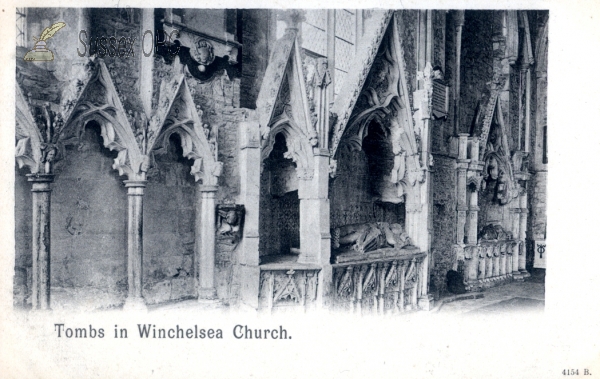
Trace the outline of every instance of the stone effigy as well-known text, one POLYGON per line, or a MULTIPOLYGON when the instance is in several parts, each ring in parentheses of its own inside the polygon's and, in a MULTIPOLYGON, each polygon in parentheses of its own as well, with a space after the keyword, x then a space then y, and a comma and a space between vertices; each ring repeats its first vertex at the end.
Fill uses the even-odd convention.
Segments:
POLYGON ((342 226, 333 230, 332 237, 333 250, 340 250, 345 251, 351 249, 360 253, 365 253, 378 249, 391 247, 396 248, 401 248, 411 244, 410 239, 400 224, 383 222, 376 222, 374 223, 352 224, 342 226))

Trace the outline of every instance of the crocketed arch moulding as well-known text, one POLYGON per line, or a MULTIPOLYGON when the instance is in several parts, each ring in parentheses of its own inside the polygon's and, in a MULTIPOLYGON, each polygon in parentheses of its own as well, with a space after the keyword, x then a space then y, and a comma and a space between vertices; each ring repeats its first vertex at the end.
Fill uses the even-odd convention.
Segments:
POLYGON ((285 137, 287 149, 286 156, 294 161, 297 166, 297 174, 300 179, 311 179, 314 175, 314 156, 318 143, 317 133, 311 117, 307 87, 297 34, 297 29, 289 28, 277 42, 265 74, 265 81, 262 86, 257 101, 257 108, 259 112, 259 120, 261 129, 262 145, 261 159, 264 161, 272 151, 276 135, 282 133, 285 137))
POLYGON ((36 125, 30 109, 18 84, 16 87, 16 112, 15 116, 16 126, 16 139, 15 158, 20 168, 27 166, 32 174, 39 173, 42 158, 42 154, 41 150, 43 141, 39 130, 36 125))
POLYGON ((275 143, 275 136, 280 133, 285 137, 287 150, 285 157, 291 159, 296 165, 296 170, 298 178, 307 180, 312 178, 314 174, 313 153, 312 146, 302 131, 293 120, 285 117, 275 121, 272 125, 270 134, 266 144, 261 153, 261 160, 263 161, 268 158, 272 151, 275 143))
POLYGON ((113 168, 119 171, 119 175, 127 175, 130 180, 145 180, 145 173, 148 160, 142 153, 110 75, 106 65, 101 59, 96 59, 95 64, 95 69, 67 120, 63 135, 74 134, 78 136, 82 133, 85 126, 90 120, 100 123, 104 146, 119 153, 114 161, 113 168))
POLYGON ((216 185, 222 170, 222 163, 217 161, 217 148, 216 143, 211 146, 204 132, 201 118, 197 111, 186 80, 183 75, 176 80, 161 87, 174 89, 170 91, 163 91, 159 100, 159 108, 157 112, 151 119, 151 124, 159 122, 160 126, 149 140, 150 145, 148 151, 160 151, 168 145, 169 137, 174 133, 180 136, 183 153, 183 156, 194 161, 191 171, 197 181, 202 180, 203 185, 216 185))
POLYGON ((361 149, 363 138, 367 136, 369 123, 375 119, 389 134, 394 156, 394 165, 389 175, 392 183, 397 184, 397 198, 412 197, 406 201, 418 208, 420 191, 411 188, 424 180, 424 169, 422 164, 409 101, 400 35, 396 22, 390 22, 393 16, 393 12, 382 14, 381 23, 372 32, 373 38, 367 50, 356 58, 353 72, 349 73, 342 92, 334 104, 332 112, 339 116, 334 126, 331 155, 336 158, 338 148, 349 143, 353 149, 361 149), (389 74, 385 83, 377 82, 378 75, 372 71, 375 66, 389 74), (350 87, 361 89, 352 91, 350 87), (380 64, 374 65, 377 60, 380 64))

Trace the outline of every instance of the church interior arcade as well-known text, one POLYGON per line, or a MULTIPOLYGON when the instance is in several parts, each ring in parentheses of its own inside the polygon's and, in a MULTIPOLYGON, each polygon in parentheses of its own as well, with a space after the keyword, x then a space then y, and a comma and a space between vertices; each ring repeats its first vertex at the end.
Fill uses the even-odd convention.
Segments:
POLYGON ((189 303, 270 313, 322 309, 367 314, 391 314, 431 310, 446 297, 526 279, 533 270, 545 269, 547 142, 546 112, 548 11, 403 10, 129 9, 18 8, 15 158, 15 272, 13 287, 15 307, 29 309, 145 309, 173 303, 189 303), (46 62, 23 61, 30 40, 58 19, 67 25, 48 43, 56 59, 46 62), (104 54, 91 43, 104 35, 138 39, 132 57, 104 54), (147 30, 156 36, 149 56, 141 41, 147 30), (77 54, 82 30, 89 38, 85 54, 77 54))

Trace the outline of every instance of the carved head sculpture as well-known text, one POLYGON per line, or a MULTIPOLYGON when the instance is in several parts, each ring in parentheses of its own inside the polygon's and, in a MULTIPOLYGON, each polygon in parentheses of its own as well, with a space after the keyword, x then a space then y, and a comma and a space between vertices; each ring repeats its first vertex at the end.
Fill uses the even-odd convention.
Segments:
POLYGON ((57 147, 52 145, 48 145, 45 149, 43 158, 43 162, 48 162, 52 163, 56 158, 57 154, 57 147))
POLYGON ((212 45, 209 41, 203 39, 199 39, 196 43, 196 53, 195 57, 199 64, 201 65, 200 70, 203 71, 204 66, 210 65, 214 60, 214 49, 212 45))

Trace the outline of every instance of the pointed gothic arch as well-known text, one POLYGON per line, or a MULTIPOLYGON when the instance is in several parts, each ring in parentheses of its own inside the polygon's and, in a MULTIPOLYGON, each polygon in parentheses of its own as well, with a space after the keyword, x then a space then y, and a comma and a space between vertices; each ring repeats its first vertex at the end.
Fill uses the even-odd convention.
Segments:
MULTIPOLYGON (((498 100, 498 91, 490 100, 488 107, 485 111, 486 116, 483 121, 482 131, 479 137, 479 159, 483 164, 482 177, 477 179, 483 183, 490 180, 497 181, 502 186, 504 194, 502 199, 498 199, 499 203, 503 205, 508 203, 519 196, 520 189, 514 172, 513 163, 511 159, 506 130, 502 114, 501 104, 498 100)), ((485 188, 485 183, 483 185, 476 188, 485 188)))
POLYGON ((179 135, 183 152, 183 156, 194 161, 191 172, 194 176, 196 181, 202 180, 203 185, 216 185, 222 170, 222 163, 217 160, 218 155, 216 136, 209 135, 216 132, 216 127, 211 131, 203 125, 201 117, 198 113, 185 77, 183 74, 180 78, 164 86, 171 86, 174 90, 161 92, 162 96, 159 102, 159 111, 151 120, 151 129, 155 130, 149 138, 149 151, 160 152, 168 146, 170 135, 175 134, 179 135))
POLYGON ((334 127, 332 145, 332 157, 336 159, 338 150, 343 144, 352 144, 359 149, 368 131, 367 127, 373 119, 388 131, 393 147, 394 165, 389 177, 397 186, 399 199, 408 194, 407 202, 415 206, 420 203, 419 191, 411 188, 424 180, 424 168, 422 163, 419 143, 420 131, 415 128, 408 92, 401 39, 397 23, 392 21, 394 16, 391 12, 384 15, 378 32, 372 42, 370 53, 362 64, 354 64, 355 72, 350 76, 353 80, 347 81, 344 86, 357 86, 361 91, 349 91, 349 95, 337 99, 332 111, 339 116, 334 127))
POLYGON ((310 111, 310 101, 307 95, 307 86, 301 58, 300 45, 297 39, 297 29, 289 28, 281 39, 277 43, 265 75, 265 82, 262 86, 257 101, 262 140, 261 147, 262 147, 261 158, 263 162, 272 152, 276 134, 284 133, 290 158, 296 163, 298 177, 302 179, 311 179, 314 174, 314 148, 318 148, 318 140, 315 125, 317 121, 314 115, 310 111))
POLYGON ((94 68, 90 79, 83 90, 65 124, 65 128, 62 133, 62 139, 70 136, 79 137, 89 121, 97 121, 100 125, 104 146, 111 150, 118 151, 118 156, 114 161, 113 168, 119 171, 119 175, 127 175, 129 179, 144 180, 145 176, 147 160, 144 155, 134 133, 134 127, 142 128, 139 119, 145 117, 142 112, 137 120, 132 117, 128 117, 124 109, 107 67, 102 60, 98 59, 94 62, 94 68), (132 121, 137 125, 131 125, 132 121))

